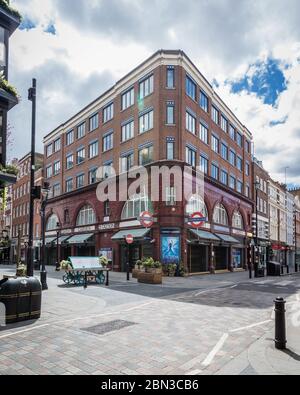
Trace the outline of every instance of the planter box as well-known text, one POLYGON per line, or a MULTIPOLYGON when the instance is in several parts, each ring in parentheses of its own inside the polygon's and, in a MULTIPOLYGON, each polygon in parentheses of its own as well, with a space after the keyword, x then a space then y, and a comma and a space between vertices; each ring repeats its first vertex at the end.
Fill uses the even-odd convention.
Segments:
POLYGON ((133 269, 132 272, 132 278, 137 279, 139 274, 141 271, 142 270, 137 269, 133 269))
POLYGON ((138 275, 138 281, 139 283, 152 284, 159 285, 157 284, 162 284, 162 272, 160 273, 152 273, 140 272, 138 275))

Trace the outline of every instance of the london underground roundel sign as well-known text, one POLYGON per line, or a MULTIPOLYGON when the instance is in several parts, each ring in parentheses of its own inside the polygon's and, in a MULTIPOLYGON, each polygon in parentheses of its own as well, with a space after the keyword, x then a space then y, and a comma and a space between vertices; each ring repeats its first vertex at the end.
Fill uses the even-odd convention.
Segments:
POLYGON ((126 241, 128 245, 133 244, 134 240, 133 236, 130 234, 126 236, 126 241))
POLYGON ((150 212, 146 211, 142 213, 141 212, 140 218, 140 222, 143 227, 148 228, 152 227, 154 220, 153 216, 150 212))
POLYGON ((201 212, 197 212, 193 214, 192 214, 190 218, 190 221, 193 228, 197 229, 201 227, 205 224, 206 220, 206 219, 201 212))

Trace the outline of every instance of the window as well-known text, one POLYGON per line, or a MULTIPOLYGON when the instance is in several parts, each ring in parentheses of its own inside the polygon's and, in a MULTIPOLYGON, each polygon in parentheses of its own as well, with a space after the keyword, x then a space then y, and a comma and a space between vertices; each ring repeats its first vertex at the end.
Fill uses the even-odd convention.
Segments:
POLYGON ((239 156, 237 156, 236 159, 236 165, 238 169, 238 170, 242 171, 243 169, 243 159, 239 156))
POLYGON ((61 192, 60 191, 60 184, 57 184, 53 185, 53 197, 55 197, 59 196, 61 192))
POLYGON ((77 139, 80 139, 84 137, 85 135, 85 123, 80 124, 77 128, 77 139))
POLYGON ((139 165, 145 165, 152 162, 153 160, 153 146, 148 146, 150 147, 146 147, 140 150, 139 151, 139 165))
POLYGON ((127 123, 122 126, 122 142, 129 140, 134 137, 134 120, 131 121, 127 123))
POLYGON ((208 127, 206 126, 202 123, 200 123, 200 137, 201 141, 205 143, 206 144, 208 144, 208 127))
POLYGON ((108 200, 104 202, 104 215, 105 217, 109 217, 110 215, 110 204, 109 200, 108 200))
POLYGON ((235 141, 235 128, 231 125, 230 124, 229 130, 229 134, 231 139, 235 141))
POLYGON ((78 165, 84 162, 85 160, 85 148, 82 148, 78 150, 77 153, 77 165, 78 165))
POLYGON ((206 94, 202 91, 200 91, 200 106, 204 111, 208 113, 208 98, 206 94))
POLYGON ((74 164, 74 156, 73 154, 69 154, 66 158, 66 168, 69 169, 73 168, 74 164))
POLYGON ((242 136, 241 134, 237 132, 236 135, 236 140, 237 144, 241 147, 243 146, 242 139, 243 141, 242 136))
POLYGON ((221 127, 223 131, 227 133, 228 129, 228 122, 226 118, 222 115, 221 116, 221 127))
POLYGON ((213 216, 213 219, 214 223, 225 226, 228 226, 229 223, 228 218, 227 212, 225 208, 222 204, 218 204, 215 208, 213 216))
POLYGON ((89 157, 90 159, 93 158, 97 157, 99 153, 99 145, 98 141, 96 141, 92 143, 89 146, 89 157))
POLYGON ((77 189, 83 188, 84 186, 84 174, 81 174, 77 176, 76 179, 76 185, 77 189))
POLYGON ((250 174, 250 165, 248 161, 246 164, 246 166, 245 171, 247 176, 251 175, 250 174))
POLYGON ((172 89, 175 87, 175 68, 172 66, 168 66, 167 69, 167 88, 172 89))
POLYGON ((114 115, 114 105, 115 104, 111 103, 103 109, 103 123, 105 123, 113 119, 114 115))
POLYGON ((59 220, 57 216, 58 215, 52 214, 49 218, 46 225, 46 231, 52 231, 57 229, 57 225, 59 222, 59 220))
POLYGON ((236 162, 236 155, 234 151, 232 150, 230 150, 229 155, 229 161, 231 165, 235 166, 236 162))
POLYGON ((226 144, 222 143, 221 146, 221 155, 224 160, 228 160, 228 148, 226 144))
POLYGON ((134 93, 134 88, 132 88, 123 94, 121 99, 122 103, 121 107, 122 111, 123 111, 128 108, 134 105, 134 98, 135 100, 134 93))
POLYGON ((170 125, 174 125, 175 123, 175 103, 173 102, 167 102, 167 111, 166 109, 167 117, 167 124, 170 125))
POLYGON ((2 71, 4 71, 5 67, 7 66, 6 51, 5 36, 6 30, 2 27, 0 27, 0 66, 2 71))
POLYGON ((204 217, 208 219, 208 211, 204 201, 202 197, 201 196, 194 194, 196 195, 192 195, 188 202, 186 206, 186 214, 191 215, 196 212, 201 212, 204 217))
POLYGON ((53 144, 49 144, 46 149, 47 157, 50 157, 53 153, 53 144))
POLYGON ((186 94, 191 98, 196 101, 196 83, 188 76, 186 76, 186 94))
POLYGON ((191 133, 196 134, 196 119, 190 112, 186 111, 186 129, 191 132, 191 133))
POLYGON ((242 182, 238 180, 237 183, 237 192, 241 193, 242 195, 243 191, 243 183, 242 182))
POLYGON ((60 138, 54 141, 54 152, 58 152, 61 148, 61 140, 60 138))
POLYGON ((95 168, 90 170, 88 175, 89 179, 89 185, 93 184, 97 182, 97 170, 99 169, 95 168))
POLYGON ((89 123, 89 130, 90 132, 93 131, 99 127, 99 114, 97 113, 98 114, 94 114, 91 118, 90 116, 89 123))
POLYGON ((233 215, 232 223, 232 227, 238 229, 244 229, 244 223, 243 218, 240 212, 236 211, 235 211, 233 215))
POLYGON ((191 147, 186 147, 186 163, 187 163, 191 166, 196 167, 196 151, 190 148, 191 147))
POLYGON ((52 165, 51 165, 47 167, 46 170, 46 178, 51 178, 53 173, 52 165))
POLYGON ((150 130, 153 129, 154 115, 154 111, 152 110, 149 111, 139 117, 139 133, 141 134, 150 130))
POLYGON ((219 112, 213 105, 212 107, 212 120, 217 124, 219 124, 219 112))
POLYGON ((208 159, 206 157, 201 155, 200 158, 200 168, 201 172, 205 173, 203 174, 208 174, 208 159))
POLYGON ((68 193, 72 191, 73 189, 73 179, 69 179, 67 180, 66 181, 66 193, 68 193))
POLYGON ((225 185, 228 185, 228 173, 224 170, 222 170, 221 173, 221 183, 225 185))
POLYGON ((247 153, 251 153, 251 145, 249 141, 247 139, 245 142, 245 149, 247 153))
POLYGON ((153 93, 154 89, 154 76, 152 75, 140 82, 139 91, 139 98, 142 99, 148 96, 153 93))
POLYGON ((72 130, 68 132, 66 136, 66 145, 71 145, 74 141, 74 130, 72 130))
POLYGON ((76 226, 83 226, 92 225, 96 223, 96 217, 95 212, 91 206, 89 205, 85 205, 80 211, 77 217, 76 224, 76 226))
POLYGON ((132 152, 128 154, 127 155, 122 157, 121 160, 121 172, 126 172, 130 170, 133 166, 134 164, 134 153, 132 152))
POLYGON ((103 138, 103 152, 109 151, 109 150, 113 149, 113 133, 110 133, 106 135, 103 138))
POLYGON ((58 162, 55 162, 53 168, 54 168, 53 175, 55 176, 59 174, 60 172, 60 170, 61 166, 60 161, 56 161, 58 162))
POLYGON ((230 176, 229 183, 230 188, 234 190, 235 190, 236 186, 236 180, 234 176, 230 176))
POLYGON ((219 167, 217 165, 213 164, 211 166, 211 177, 215 179, 215 180, 219 180, 219 167))
POLYGON ((176 202, 176 188, 174 187, 166 187, 166 206, 174 206, 176 202))
POLYGON ((212 135, 211 139, 211 143, 212 149, 214 152, 219 153, 219 140, 216 136, 212 135))
POLYGON ((103 165, 105 169, 103 170, 105 170, 104 174, 104 178, 109 178, 113 173, 113 163, 114 162, 110 161, 103 164, 103 165))
POLYGON ((152 204, 148 197, 145 192, 143 192, 135 195, 129 200, 125 203, 122 213, 121 219, 124 220, 136 218, 139 218, 141 213, 145 211, 153 212, 153 209, 152 204))
POLYGON ((171 141, 170 141, 168 142, 167 143, 167 160, 174 160, 175 154, 175 142, 171 141))

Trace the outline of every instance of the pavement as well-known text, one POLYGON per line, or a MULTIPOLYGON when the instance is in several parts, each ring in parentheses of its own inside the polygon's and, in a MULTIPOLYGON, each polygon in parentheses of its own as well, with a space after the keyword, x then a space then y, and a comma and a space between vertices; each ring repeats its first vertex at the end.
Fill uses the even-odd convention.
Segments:
MULTIPOLYGON (((73 375, 105 375, 109 374, 124 375, 134 374, 229 375, 300 374, 300 274, 277 278, 249 279, 246 272, 184 278, 165 278, 162 286, 138 284, 136 280, 127 281, 124 273, 111 273, 110 287, 90 285, 86 291, 80 287, 66 287, 61 280, 63 273, 56 273, 53 268, 49 268, 48 280, 49 290, 43 293, 42 316, 39 321, 15 324, 0 329, 0 375, 22 374, 73 375), (284 352, 274 349, 274 299, 279 296, 284 297, 287 301, 288 350, 284 352)), ((0 274, 13 272, 14 268, 0 266, 0 274)))

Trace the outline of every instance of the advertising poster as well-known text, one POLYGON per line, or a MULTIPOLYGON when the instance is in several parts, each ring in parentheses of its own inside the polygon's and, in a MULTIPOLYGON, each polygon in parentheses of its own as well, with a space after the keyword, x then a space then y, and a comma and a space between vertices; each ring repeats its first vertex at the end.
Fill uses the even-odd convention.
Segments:
POLYGON ((180 237, 178 236, 162 236, 161 241, 161 249, 162 263, 165 264, 179 264, 180 262, 180 237))
POLYGON ((102 248, 104 249, 100 249, 99 254, 100 258, 102 256, 107 258, 110 263, 112 263, 113 259, 113 249, 111 248, 102 248))

